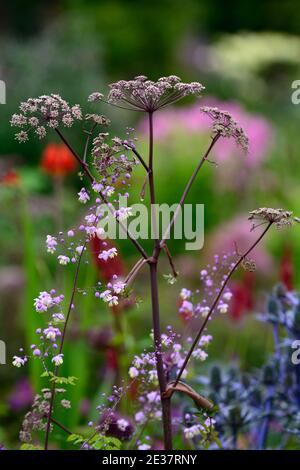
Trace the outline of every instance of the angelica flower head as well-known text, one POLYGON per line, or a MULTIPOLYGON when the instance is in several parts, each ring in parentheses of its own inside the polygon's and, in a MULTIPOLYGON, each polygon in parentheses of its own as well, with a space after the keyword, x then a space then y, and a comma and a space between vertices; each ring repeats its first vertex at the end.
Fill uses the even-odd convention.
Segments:
POLYGON ((50 95, 42 95, 37 98, 29 98, 27 101, 20 104, 20 114, 14 114, 11 119, 10 124, 15 127, 19 127, 20 131, 14 135, 20 143, 28 140, 29 133, 32 132, 40 139, 44 138, 47 133, 47 128, 57 129, 61 124, 65 127, 71 127, 76 120, 82 120, 82 113, 79 105, 70 106, 68 102, 61 98, 61 96, 57 94, 52 94, 50 95))
POLYGON ((285 226, 290 226, 296 223, 300 223, 300 218, 293 216, 293 212, 282 209, 266 208, 265 207, 254 210, 249 213, 250 214, 248 218, 249 220, 253 221, 252 229, 255 229, 255 221, 263 223, 274 223, 279 229, 285 226))
POLYGON ((233 138, 238 146, 241 147, 246 154, 248 150, 249 141, 247 136, 243 130, 234 120, 230 114, 226 111, 222 111, 215 107, 209 107, 205 106, 205 107, 200 108, 200 111, 208 115, 212 119, 213 123, 213 128, 212 126, 213 133, 213 137, 217 135, 227 138, 233 138))
MULTIPOLYGON (((124 108, 137 111, 154 112, 161 108, 177 101, 188 95, 199 95, 204 88, 203 85, 197 82, 183 83, 180 78, 174 75, 159 78, 156 82, 150 80, 145 76, 136 76, 132 81, 121 80, 110 85, 110 91, 107 99, 108 103, 124 108)), ((104 99, 101 94, 94 93, 89 97, 89 101, 96 101, 104 99)))

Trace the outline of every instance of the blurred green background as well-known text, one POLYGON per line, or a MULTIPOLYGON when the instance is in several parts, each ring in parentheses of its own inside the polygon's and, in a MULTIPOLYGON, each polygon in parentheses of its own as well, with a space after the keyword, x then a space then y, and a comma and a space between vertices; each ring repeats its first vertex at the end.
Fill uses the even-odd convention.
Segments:
MULTIPOLYGON (((169 242, 181 277, 175 285, 169 286, 162 276, 169 269, 165 259, 160 276, 163 322, 179 326, 177 297, 182 286, 198 288, 200 271, 216 253, 233 249, 233 239, 243 247, 248 238, 249 225, 246 220, 248 211, 260 206, 283 207, 300 214, 299 107, 291 103, 292 82, 300 78, 300 10, 298 1, 254 1, 249 2, 205 0, 139 1, 38 1, 24 2, 15 0, 2 5, 0 44, 0 79, 6 82, 8 103, 0 106, 0 337, 6 342, 8 365, 0 365, 0 440, 8 444, 16 442, 20 422, 31 401, 31 388, 37 390, 41 383, 37 363, 30 367, 30 383, 25 380, 26 372, 11 368, 11 359, 20 346, 30 346, 39 319, 33 309, 33 298, 41 291, 63 281, 66 291, 70 289, 68 275, 58 279, 54 262, 44 252, 45 235, 77 224, 81 216, 75 195, 81 185, 75 172, 66 176, 58 184, 56 178, 44 171, 41 164, 46 147, 57 140, 52 134, 44 141, 32 140, 21 147, 16 141, 8 120, 22 100, 51 92, 59 93, 71 103, 85 105, 87 97, 93 91, 106 91, 110 82, 143 74, 154 80, 165 75, 176 74, 186 81, 199 81, 206 86, 203 103, 212 103, 229 110, 250 136, 250 152, 248 157, 241 156, 227 141, 220 144, 213 157, 219 164, 205 167, 190 194, 188 203, 205 203, 205 245, 201 252, 185 253, 182 241, 169 242)), ((149 344, 150 314, 146 271, 137 282, 137 292, 145 300, 139 305, 114 316, 90 295, 79 299, 66 356, 66 374, 80 377, 78 386, 69 392, 73 406, 63 419, 71 426, 82 422, 93 415, 99 391, 110 388, 115 379, 114 352, 125 343, 128 356, 121 361, 118 373, 126 371, 131 357, 149 344)), ((229 318, 218 318, 210 328, 215 338, 210 351, 210 360, 239 361, 244 368, 259 365, 268 349, 268 331, 255 321, 253 311, 263 308, 264 295, 272 284, 280 280, 292 287, 300 287, 300 253, 299 232, 295 230, 283 234, 274 232, 256 254, 257 270, 250 278, 243 274, 234 283, 235 302, 229 318)), ((209 142, 209 130, 199 115, 199 104, 186 100, 174 109, 162 112, 156 124, 155 165, 158 176, 158 202, 177 203, 186 181, 209 142)), ((139 116, 103 106, 99 111, 111 117, 113 130, 121 136, 125 136, 126 126, 135 126, 141 153, 146 150, 144 125, 139 116)), ((92 261, 81 273, 81 286, 88 286, 105 276, 92 261)), ((125 242, 119 246, 124 265, 129 269, 137 258, 131 245, 125 242)), ((67 132, 78 151, 84 149, 81 134, 75 127, 67 132)), ((138 170, 133 181, 133 201, 138 200, 143 178, 138 170)))

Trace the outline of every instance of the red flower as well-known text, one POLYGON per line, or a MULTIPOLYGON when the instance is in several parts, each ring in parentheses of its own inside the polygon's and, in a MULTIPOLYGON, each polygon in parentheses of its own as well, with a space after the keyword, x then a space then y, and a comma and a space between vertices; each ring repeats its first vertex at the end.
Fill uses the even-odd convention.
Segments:
POLYGON ((16 172, 13 170, 8 170, 1 178, 0 180, 1 184, 9 186, 14 186, 18 185, 20 181, 20 177, 17 172, 16 172))
POLYGON ((289 291, 293 290, 293 274, 294 274, 292 258, 292 253, 290 248, 286 247, 284 254, 281 260, 280 271, 280 279, 281 281, 289 291))
POLYGON ((110 347, 106 349, 105 353, 106 359, 106 363, 107 367, 111 370, 118 370, 119 366, 118 353, 115 347, 110 347))
POLYGON ((253 306, 253 290, 255 279, 254 273, 250 272, 246 272, 241 280, 236 282, 231 285, 230 289, 233 295, 231 302, 230 313, 231 318, 236 321, 240 320, 244 313, 250 310, 253 306))
POLYGON ((65 176, 70 173, 76 170, 77 166, 77 162, 72 154, 64 144, 57 144, 51 143, 46 146, 43 153, 41 163, 41 168, 47 173, 53 176, 65 176))

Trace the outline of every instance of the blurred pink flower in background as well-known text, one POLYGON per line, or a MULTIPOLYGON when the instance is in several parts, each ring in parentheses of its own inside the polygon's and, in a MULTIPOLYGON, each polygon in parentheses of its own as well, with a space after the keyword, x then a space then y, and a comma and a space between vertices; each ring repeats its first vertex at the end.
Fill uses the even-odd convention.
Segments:
MULTIPOLYGON (((243 214, 229 221, 217 226, 214 232, 211 233, 207 248, 209 253, 216 253, 220 254, 225 253, 235 253, 235 243, 236 243, 239 253, 243 253, 257 238, 258 230, 250 232, 250 224, 243 214)), ((251 258, 255 261, 258 271, 264 273, 271 272, 273 265, 272 258, 268 253, 264 246, 264 241, 251 252, 251 258)))
MULTIPOLYGON (((255 167, 264 159, 270 150, 273 142, 274 132, 272 127, 268 120, 260 115, 247 112, 240 104, 232 102, 223 102, 211 97, 201 101, 201 106, 212 106, 229 112, 237 123, 243 128, 249 138, 249 153, 243 162, 249 167, 255 167)), ((188 107, 170 108, 161 111, 155 115, 154 124, 154 132, 157 139, 166 139, 176 132, 181 131, 185 133, 208 133, 211 128, 211 119, 205 114, 200 112, 200 105, 196 104, 188 107)), ((221 161, 226 161, 242 152, 236 146, 233 140, 229 139, 220 139, 215 146, 214 153, 217 158, 221 161)), ((148 119, 143 119, 140 124, 139 128, 142 133, 147 133, 148 119)))

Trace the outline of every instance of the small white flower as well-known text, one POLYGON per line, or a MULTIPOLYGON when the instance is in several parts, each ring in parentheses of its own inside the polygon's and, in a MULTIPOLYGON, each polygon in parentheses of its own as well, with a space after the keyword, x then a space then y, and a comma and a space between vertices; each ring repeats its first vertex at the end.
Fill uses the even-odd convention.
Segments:
POLYGON ((90 198, 88 193, 85 188, 82 188, 78 194, 79 198, 78 201, 84 204, 86 204, 86 203, 90 198))
POLYGON ((117 425, 118 429, 124 432, 127 428, 129 425, 128 421, 124 420, 126 419, 121 418, 117 420, 117 425))
POLYGON ((57 242, 56 237, 50 236, 52 235, 47 235, 46 239, 47 251, 48 252, 52 254, 56 251, 57 242))
POLYGON ((228 301, 231 300, 233 294, 229 291, 227 292, 223 295, 224 300, 228 301))
POLYGON ((110 307, 117 306, 119 302, 118 301, 118 297, 116 296, 111 296, 110 300, 109 300, 108 304, 110 307))
POLYGON ((85 229, 87 235, 91 238, 95 237, 95 236, 97 232, 97 228, 94 226, 86 226, 85 229))
POLYGON ((98 227, 96 230, 96 236, 100 239, 102 239, 104 234, 105 234, 105 232, 103 228, 102 227, 98 227))
POLYGON ((63 355, 62 353, 57 355, 52 358, 52 362, 56 365, 54 366, 61 366, 59 365, 63 364, 63 355))
POLYGON ((86 248, 82 245, 76 247, 76 251, 79 256, 82 254, 85 249, 86 248))
POLYGON ((202 346, 202 347, 207 345, 212 341, 213 337, 210 335, 205 335, 201 336, 200 340, 198 344, 200 345, 198 346, 202 346))
POLYGON ((154 382, 157 381, 158 377, 157 372, 154 368, 153 370, 150 370, 149 373, 149 380, 150 382, 154 382))
POLYGON ((141 444, 138 446, 138 450, 148 450, 152 447, 150 445, 146 444, 141 444))
POLYGON ((139 374, 139 370, 138 372, 137 368, 132 366, 131 368, 130 366, 129 373, 130 378, 136 378, 139 374))
POLYGON ((144 412, 140 411, 135 414, 135 421, 140 424, 144 422, 145 418, 145 416, 144 412))
POLYGON ((58 256, 59 264, 63 265, 67 265, 70 261, 70 258, 66 256, 62 255, 60 255, 58 256))
POLYGON ((200 435, 203 428, 201 425, 195 425, 188 428, 185 428, 183 432, 186 439, 192 439, 197 436, 200 435))
POLYGON ((126 286, 126 284, 125 283, 121 281, 118 281, 113 284, 113 291, 117 294, 119 294, 123 292, 126 286))
POLYGON ((205 361, 207 359, 208 355, 206 352, 199 348, 200 349, 195 349, 192 354, 193 357, 200 360, 201 361, 205 361))
POLYGON ((53 307, 54 303, 52 296, 47 292, 45 291, 41 292, 40 291, 39 297, 36 298, 34 302, 34 305, 37 312, 44 312, 48 310, 48 308, 49 308, 53 307))
POLYGON ((211 309, 207 306, 203 307, 201 307, 200 310, 202 317, 206 317, 208 314, 210 310, 211 309))
POLYGON ((116 255, 117 257, 117 249, 113 247, 114 248, 112 248, 108 250, 103 250, 98 256, 99 259, 104 259, 102 260, 106 261, 115 257, 116 255))
POLYGON ((106 290, 100 294, 100 298, 105 302, 109 302, 112 296, 112 294, 110 290, 108 289, 106 290))
POLYGON ((57 336, 61 336, 61 333, 59 329, 51 326, 46 329, 44 329, 44 333, 46 336, 46 338, 52 341, 55 341, 57 336))
POLYGON ((180 295, 181 299, 186 300, 190 298, 192 294, 193 293, 189 290, 185 288, 183 288, 180 293, 180 295))
POLYGON ((87 214, 89 215, 85 216, 86 223, 89 225, 93 225, 95 222, 97 218, 98 217, 94 214, 87 214))
POLYGON ((137 369, 141 368, 144 364, 144 362, 139 356, 135 356, 134 361, 133 359, 133 364, 137 369))
POLYGON ((95 192, 98 193, 102 191, 103 187, 104 186, 100 183, 93 183, 92 187, 95 192))
POLYGON ((130 216, 132 215, 132 208, 130 207, 121 207, 120 209, 114 212, 114 215, 117 219, 121 221, 126 219, 130 216))
POLYGON ((12 362, 13 366, 18 367, 16 368, 20 368, 20 367, 25 365, 26 361, 27 361, 26 358, 22 358, 17 356, 13 356, 13 360, 12 362))
POLYGON ((107 188, 106 186, 104 193, 105 191, 106 196, 110 197, 111 196, 114 194, 115 189, 112 187, 108 186, 107 188))
POLYGON ((160 399, 159 393, 155 391, 154 391, 152 392, 151 392, 147 394, 147 398, 150 403, 158 402, 160 399))
POLYGON ((228 311, 228 304, 224 303, 221 303, 217 306, 219 307, 217 307, 221 314, 226 314, 228 311))

